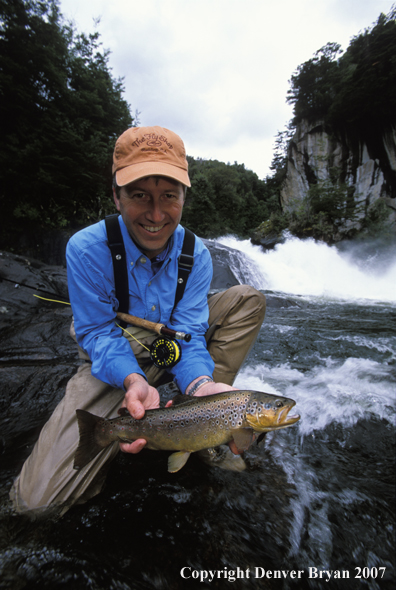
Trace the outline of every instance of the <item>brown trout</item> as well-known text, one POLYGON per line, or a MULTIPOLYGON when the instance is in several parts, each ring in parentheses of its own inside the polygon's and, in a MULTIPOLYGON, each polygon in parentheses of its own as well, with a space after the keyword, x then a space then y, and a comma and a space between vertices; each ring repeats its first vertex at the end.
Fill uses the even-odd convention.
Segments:
POLYGON ((171 407, 147 410, 143 418, 138 420, 128 414, 110 419, 101 418, 83 410, 76 410, 80 434, 79 445, 75 453, 74 468, 81 469, 87 464, 102 450, 114 442, 132 442, 139 438, 147 439, 147 449, 177 451, 168 457, 168 471, 174 473, 184 466, 191 453, 226 444, 233 440, 239 452, 248 449, 254 439, 254 433, 263 433, 287 427, 299 421, 300 415, 288 415, 295 403, 292 399, 257 391, 236 390, 200 397, 176 396, 171 407))

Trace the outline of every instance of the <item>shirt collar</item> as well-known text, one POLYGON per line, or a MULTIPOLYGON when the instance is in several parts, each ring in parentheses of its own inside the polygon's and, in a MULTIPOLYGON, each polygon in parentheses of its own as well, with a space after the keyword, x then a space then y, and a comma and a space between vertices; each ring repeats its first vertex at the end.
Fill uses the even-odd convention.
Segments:
POLYGON ((152 263, 156 263, 163 262, 169 253, 170 249, 171 239, 170 237, 166 246, 166 247, 163 251, 153 258, 151 260, 152 263))

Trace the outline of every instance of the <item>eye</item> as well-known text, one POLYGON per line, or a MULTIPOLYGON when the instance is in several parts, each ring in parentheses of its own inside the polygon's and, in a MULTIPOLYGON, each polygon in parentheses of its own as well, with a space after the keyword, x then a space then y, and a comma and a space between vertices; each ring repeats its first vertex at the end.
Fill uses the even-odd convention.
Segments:
POLYGON ((278 408, 283 406, 283 403, 279 400, 277 400, 276 403, 276 407, 278 407, 278 408))

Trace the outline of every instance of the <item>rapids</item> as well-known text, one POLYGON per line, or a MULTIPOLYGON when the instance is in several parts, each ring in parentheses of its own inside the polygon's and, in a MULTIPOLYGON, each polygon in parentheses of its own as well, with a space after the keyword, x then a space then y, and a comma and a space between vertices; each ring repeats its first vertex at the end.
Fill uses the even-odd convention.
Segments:
MULTIPOLYGON (((7 492, 40 427, 57 401, 50 396, 56 390, 54 368, 42 366, 43 397, 27 400, 22 389, 11 399, 2 391, 3 466, 0 475, 0 588, 38 588, 109 589, 254 588, 285 589, 395 589, 396 254, 394 250, 352 244, 338 248, 290 237, 273 251, 265 252, 248 242, 225 236, 215 243, 231 249, 231 269, 241 282, 249 282, 268 295, 267 315, 259 336, 235 383, 237 387, 277 393, 294 399, 301 419, 295 426, 268 434, 262 443, 246 452, 247 470, 238 474, 208 466, 193 456, 178 474, 166 473, 166 453, 145 451, 135 457, 119 455, 111 467, 103 493, 86 504, 73 508, 59 521, 49 518, 35 521, 14 514, 8 503, 7 492)), ((63 310, 59 331, 66 333, 70 316, 63 310)), ((43 322, 50 312, 46 307, 39 319, 43 322)))

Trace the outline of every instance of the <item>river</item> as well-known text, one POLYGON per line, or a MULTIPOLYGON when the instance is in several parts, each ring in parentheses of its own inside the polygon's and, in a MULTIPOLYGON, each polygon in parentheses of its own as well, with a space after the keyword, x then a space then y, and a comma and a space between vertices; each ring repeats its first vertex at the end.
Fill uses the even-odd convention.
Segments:
POLYGON ((5 491, 16 472, 16 461, 7 456, 7 472, 2 478, 0 588, 146 589, 213 588, 262 588, 395 589, 396 256, 394 250, 350 244, 341 248, 290 238, 267 253, 245 241, 226 236, 215 243, 237 249, 238 265, 233 269, 243 283, 248 281, 268 295, 268 310, 259 337, 236 381, 237 387, 281 394, 294 399, 301 419, 295 426, 269 435, 245 454, 247 471, 234 473, 206 465, 194 456, 178 474, 166 473, 166 453, 145 451, 136 457, 119 456, 112 466, 104 492, 84 506, 74 507, 59 521, 49 519, 30 521, 27 517, 14 515, 7 504, 5 491))

